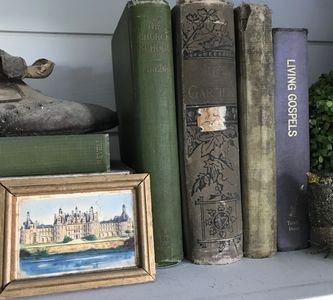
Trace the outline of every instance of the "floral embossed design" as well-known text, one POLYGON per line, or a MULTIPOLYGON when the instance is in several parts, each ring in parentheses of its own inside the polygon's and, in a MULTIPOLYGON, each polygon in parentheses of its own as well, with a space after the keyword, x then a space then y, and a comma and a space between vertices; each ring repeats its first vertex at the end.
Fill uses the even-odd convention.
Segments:
POLYGON ((226 238, 228 233, 233 233, 233 225, 236 221, 236 217, 232 215, 232 207, 221 203, 217 208, 218 209, 209 209, 207 210, 209 218, 206 220, 206 224, 209 228, 209 234, 212 236, 218 235, 221 239, 226 238))
POLYGON ((242 240, 241 236, 236 236, 236 237, 230 240, 224 241, 218 241, 218 250, 221 254, 223 252, 226 247, 231 247, 233 243, 233 245, 237 251, 237 253, 241 253, 242 251, 242 240))
POLYGON ((233 41, 229 33, 227 21, 220 18, 216 9, 212 9, 200 8, 196 12, 187 14, 184 21, 182 28, 184 56, 202 56, 203 53, 208 53, 224 50, 232 50, 233 46, 233 41))
MULTIPOLYGON (((215 185, 216 194, 210 196, 211 199, 222 195, 224 182, 228 181, 228 178, 224 176, 223 171, 227 168, 233 171, 234 167, 232 161, 228 158, 230 157, 229 153, 234 150, 231 148, 235 148, 238 150, 234 140, 237 136, 237 130, 234 125, 230 125, 227 130, 216 132, 208 132, 202 133, 197 127, 188 127, 186 136, 188 148, 188 155, 191 156, 196 149, 200 146, 200 155, 204 160, 204 169, 205 171, 198 174, 192 187, 192 196, 196 193, 201 191, 208 186, 215 185)), ((234 194, 229 196, 233 198, 234 194)))

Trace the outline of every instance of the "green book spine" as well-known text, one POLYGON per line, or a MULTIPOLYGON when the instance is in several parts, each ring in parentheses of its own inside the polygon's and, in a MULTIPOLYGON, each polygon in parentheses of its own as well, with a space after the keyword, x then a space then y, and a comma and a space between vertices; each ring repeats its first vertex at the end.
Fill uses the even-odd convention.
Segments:
POLYGON ((66 135, 44 136, 8 137, 0 138, 0 157, 1 161, 0 168, 0 177, 13 176, 47 175, 64 174, 85 173, 104 172, 110 170, 109 134, 83 134, 81 135, 66 135))
POLYGON ((236 9, 236 37, 238 52, 238 86, 241 161, 242 181, 243 232, 244 236, 244 256, 256 258, 268 257, 274 255, 276 251, 277 218, 276 205, 276 177, 275 152, 274 92, 273 60, 272 41, 272 19, 271 10, 265 5, 244 4, 236 9))
POLYGON ((183 258, 181 215, 181 204, 179 170, 177 143, 176 111, 175 104, 170 8, 165 1, 133 1, 128 3, 116 29, 112 42, 116 100, 119 122, 120 148, 122 160, 128 165, 137 171, 150 173, 153 211, 154 236, 156 261, 159 266, 177 263, 183 258))

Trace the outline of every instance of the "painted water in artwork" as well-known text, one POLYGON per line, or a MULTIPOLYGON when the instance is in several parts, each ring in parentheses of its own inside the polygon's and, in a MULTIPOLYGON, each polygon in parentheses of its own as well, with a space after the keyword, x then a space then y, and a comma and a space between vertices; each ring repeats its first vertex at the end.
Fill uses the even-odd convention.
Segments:
POLYGON ((134 192, 130 191, 122 191, 118 192, 101 192, 78 194, 24 197, 19 199, 19 226, 20 236, 19 271, 18 278, 26 278, 40 276, 55 276, 64 274, 98 270, 132 267, 136 265, 135 236, 133 209, 134 192))

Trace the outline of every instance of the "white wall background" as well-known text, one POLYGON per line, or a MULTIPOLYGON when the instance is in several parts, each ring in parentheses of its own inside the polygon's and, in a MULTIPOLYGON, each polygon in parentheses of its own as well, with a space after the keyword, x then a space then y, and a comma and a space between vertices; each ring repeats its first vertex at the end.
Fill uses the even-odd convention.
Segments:
MULTIPOLYGON (((39 58, 44 57, 52 60, 57 64, 50 78, 39 80, 30 80, 29 84, 51 96, 81 102, 89 102, 103 105, 115 110, 111 53, 111 45, 112 35, 126 2, 125 0, 56 0, 32 0, 28 1, 13 0, 9 1, 1 1, 0 24, 0 47, 11 54, 24 57, 28 64, 39 58)), ((309 29, 309 64, 310 68, 309 77, 312 84, 320 74, 333 69, 333 0, 267 0, 256 2, 269 4, 273 11, 273 27, 303 27, 309 29)), ((115 129, 112 139, 112 158, 119 158, 119 154, 117 133, 115 129)), ((235 5, 239 4, 242 0, 235 0, 235 5)), ((172 0, 170 6, 174 6, 176 1, 172 0)))

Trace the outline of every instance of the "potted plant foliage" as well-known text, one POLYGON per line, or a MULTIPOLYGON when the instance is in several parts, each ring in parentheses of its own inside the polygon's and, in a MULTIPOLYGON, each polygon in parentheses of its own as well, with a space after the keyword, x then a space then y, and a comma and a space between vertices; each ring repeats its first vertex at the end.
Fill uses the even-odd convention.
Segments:
POLYGON ((321 75, 318 81, 311 86, 309 98, 310 120, 310 141, 311 163, 311 173, 308 173, 309 214, 311 227, 311 241, 318 245, 332 249, 333 245, 333 152, 333 70, 330 73, 321 75))

